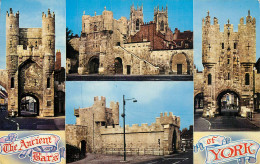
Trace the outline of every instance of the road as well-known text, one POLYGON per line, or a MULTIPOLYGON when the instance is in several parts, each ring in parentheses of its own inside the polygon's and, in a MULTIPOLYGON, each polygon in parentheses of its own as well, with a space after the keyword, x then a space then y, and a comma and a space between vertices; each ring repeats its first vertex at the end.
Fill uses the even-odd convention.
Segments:
POLYGON ((217 116, 213 118, 204 118, 200 115, 202 114, 195 114, 194 117, 194 125, 195 131, 255 131, 260 130, 260 128, 251 123, 247 118, 243 118, 238 116, 217 116))
POLYGON ((67 81, 193 81, 193 76, 191 75, 144 75, 108 75, 84 75, 72 74, 68 74, 66 78, 67 81))
POLYGON ((65 117, 48 117, 44 118, 30 117, 15 117, 15 118, 7 116, 7 112, 6 110, 2 110, 1 112, 0 110, 0 130, 64 130, 65 128, 65 117))
POLYGON ((192 149, 188 149, 190 150, 186 150, 188 151, 184 153, 175 154, 167 156, 162 156, 161 158, 155 159, 148 161, 137 163, 140 164, 192 164, 193 162, 193 151, 192 149))

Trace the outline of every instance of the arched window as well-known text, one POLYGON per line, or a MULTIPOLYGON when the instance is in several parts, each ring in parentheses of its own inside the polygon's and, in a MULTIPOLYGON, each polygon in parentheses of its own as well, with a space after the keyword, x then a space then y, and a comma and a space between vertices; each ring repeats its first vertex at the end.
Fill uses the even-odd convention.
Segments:
POLYGON ((160 26, 160 31, 164 31, 164 22, 162 20, 160 26))
POLYGON ((245 76, 245 85, 249 85, 250 83, 250 78, 249 73, 246 73, 245 76))
POLYGON ((140 23, 138 18, 136 21, 136 30, 139 30, 140 23))
POLYGON ((47 88, 50 88, 50 78, 48 76, 47 81, 47 88))
POLYGON ((12 77, 11 80, 11 88, 14 88, 14 77, 12 77))
POLYGON ((210 74, 208 74, 208 85, 211 85, 212 81, 212 75, 210 74))
POLYGON ((95 24, 94 29, 94 31, 97 31, 97 26, 95 24))

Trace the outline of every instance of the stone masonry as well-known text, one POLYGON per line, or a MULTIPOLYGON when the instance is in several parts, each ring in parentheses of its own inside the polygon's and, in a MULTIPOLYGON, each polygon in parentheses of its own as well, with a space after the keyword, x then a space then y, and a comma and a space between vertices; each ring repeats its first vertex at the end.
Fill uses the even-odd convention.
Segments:
POLYGON ((218 20, 215 16, 211 24, 211 18, 209 14, 202 20, 202 62, 205 69, 201 72, 196 71, 194 74, 194 97, 199 94, 203 95, 203 117, 213 117, 218 114, 221 114, 220 102, 223 95, 229 93, 236 95, 238 97, 239 105, 238 114, 245 118, 248 112, 253 112, 254 107, 253 103, 255 91, 256 81, 259 75, 255 73, 254 68, 256 60, 256 19, 250 15, 250 10, 245 19, 242 17, 238 26, 238 31, 233 31, 233 24, 230 24, 229 19, 224 26, 224 31, 221 33, 218 20))
POLYGON ((49 9, 47 13, 48 14, 42 13, 42 28, 21 28, 19 25, 19 12, 14 13, 12 9, 6 13, 6 70, 0 70, 1 77, 0 84, 8 91, 8 109, 9 115, 21 116, 20 106, 22 98, 29 96, 35 99, 37 104, 37 115, 42 117, 49 116, 54 116, 54 81, 55 59, 55 16, 54 11, 52 14, 49 9))
MULTIPOLYGON (((76 71, 79 75, 86 74, 112 75, 116 74, 131 75, 147 75, 170 74, 181 74, 192 75, 193 61, 193 33, 190 31, 180 32, 177 28, 173 33, 169 27, 168 18, 168 8, 163 8, 160 10, 158 6, 154 10, 154 21, 147 23, 143 22, 143 6, 135 8, 134 6, 131 6, 130 11, 130 21, 125 16, 117 20, 113 18, 113 12, 109 11, 105 8, 101 15, 90 16, 83 13, 82 20, 82 29, 81 36, 73 38, 70 42, 71 45, 78 54, 74 54, 78 60, 79 67, 76 71), (173 53, 172 50, 178 50, 178 53, 173 53)), ((78 63, 71 59, 67 59, 68 63, 67 68, 71 69, 78 63)), ((67 70, 67 72, 74 72, 71 70, 67 70)))
MULTIPOLYGON (((66 137, 67 144, 75 146, 81 149, 86 147, 86 152, 95 153, 104 153, 108 154, 112 153, 112 151, 123 154, 123 128, 119 126, 119 102, 110 102, 110 108, 106 108, 106 100, 103 96, 100 100, 97 96, 94 99, 94 103, 92 107, 75 109, 73 114, 77 117, 75 125, 66 125, 66 137), (83 146, 82 143, 86 143, 86 146, 83 146)), ((174 116, 170 111, 169 116, 166 112, 165 114, 161 113, 160 117, 156 118, 156 122, 151 124, 150 126, 147 124, 143 124, 140 126, 137 124, 131 125, 133 126, 126 125, 126 146, 128 153, 135 154, 143 155, 149 153, 146 151, 154 151, 156 155, 164 155, 173 153, 175 151, 180 149, 180 117, 174 116)))

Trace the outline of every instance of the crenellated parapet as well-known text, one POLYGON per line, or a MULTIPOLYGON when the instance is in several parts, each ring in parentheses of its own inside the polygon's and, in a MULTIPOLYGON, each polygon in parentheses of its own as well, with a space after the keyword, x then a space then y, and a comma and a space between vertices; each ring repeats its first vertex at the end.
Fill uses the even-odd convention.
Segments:
MULTIPOLYGON (((141 124, 141 126, 138 124, 133 124, 132 126, 126 125, 125 130, 126 128, 126 133, 143 133, 156 132, 160 132, 164 131, 164 127, 169 127, 165 125, 170 125, 179 128, 180 126, 180 117, 176 116, 174 116, 172 112, 169 112, 169 115, 166 111, 166 113, 161 113, 160 117, 157 117, 155 122, 150 125, 149 125, 146 123, 141 124)), ((124 128, 118 125, 117 125, 115 126, 104 126, 100 127, 100 130, 101 134, 105 134, 122 133, 124 128)))

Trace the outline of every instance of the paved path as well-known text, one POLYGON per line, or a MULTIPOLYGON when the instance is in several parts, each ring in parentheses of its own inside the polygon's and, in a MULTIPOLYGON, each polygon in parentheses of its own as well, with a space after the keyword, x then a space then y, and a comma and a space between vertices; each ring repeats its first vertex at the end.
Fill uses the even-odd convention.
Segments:
POLYGON ((194 125, 195 131, 255 131, 260 130, 260 128, 255 125, 246 118, 244 118, 237 116, 217 116, 213 118, 202 118, 201 115, 197 114, 195 114, 194 121, 194 125))
POLYGON ((7 112, 6 110, 2 110, 1 112, 0 110, 0 130, 64 130, 65 128, 65 116, 57 117, 47 117, 43 118, 31 117, 9 117, 7 116, 7 112))
POLYGON ((87 154, 87 156, 85 159, 75 162, 71 163, 74 164, 86 164, 84 163, 93 164, 115 164, 126 163, 145 164, 191 164, 193 161, 193 151, 191 150, 186 151, 188 152, 176 154, 164 156, 148 156, 150 155, 142 156, 127 156, 127 160, 125 163, 123 160, 123 156, 110 155, 92 154, 87 154))

